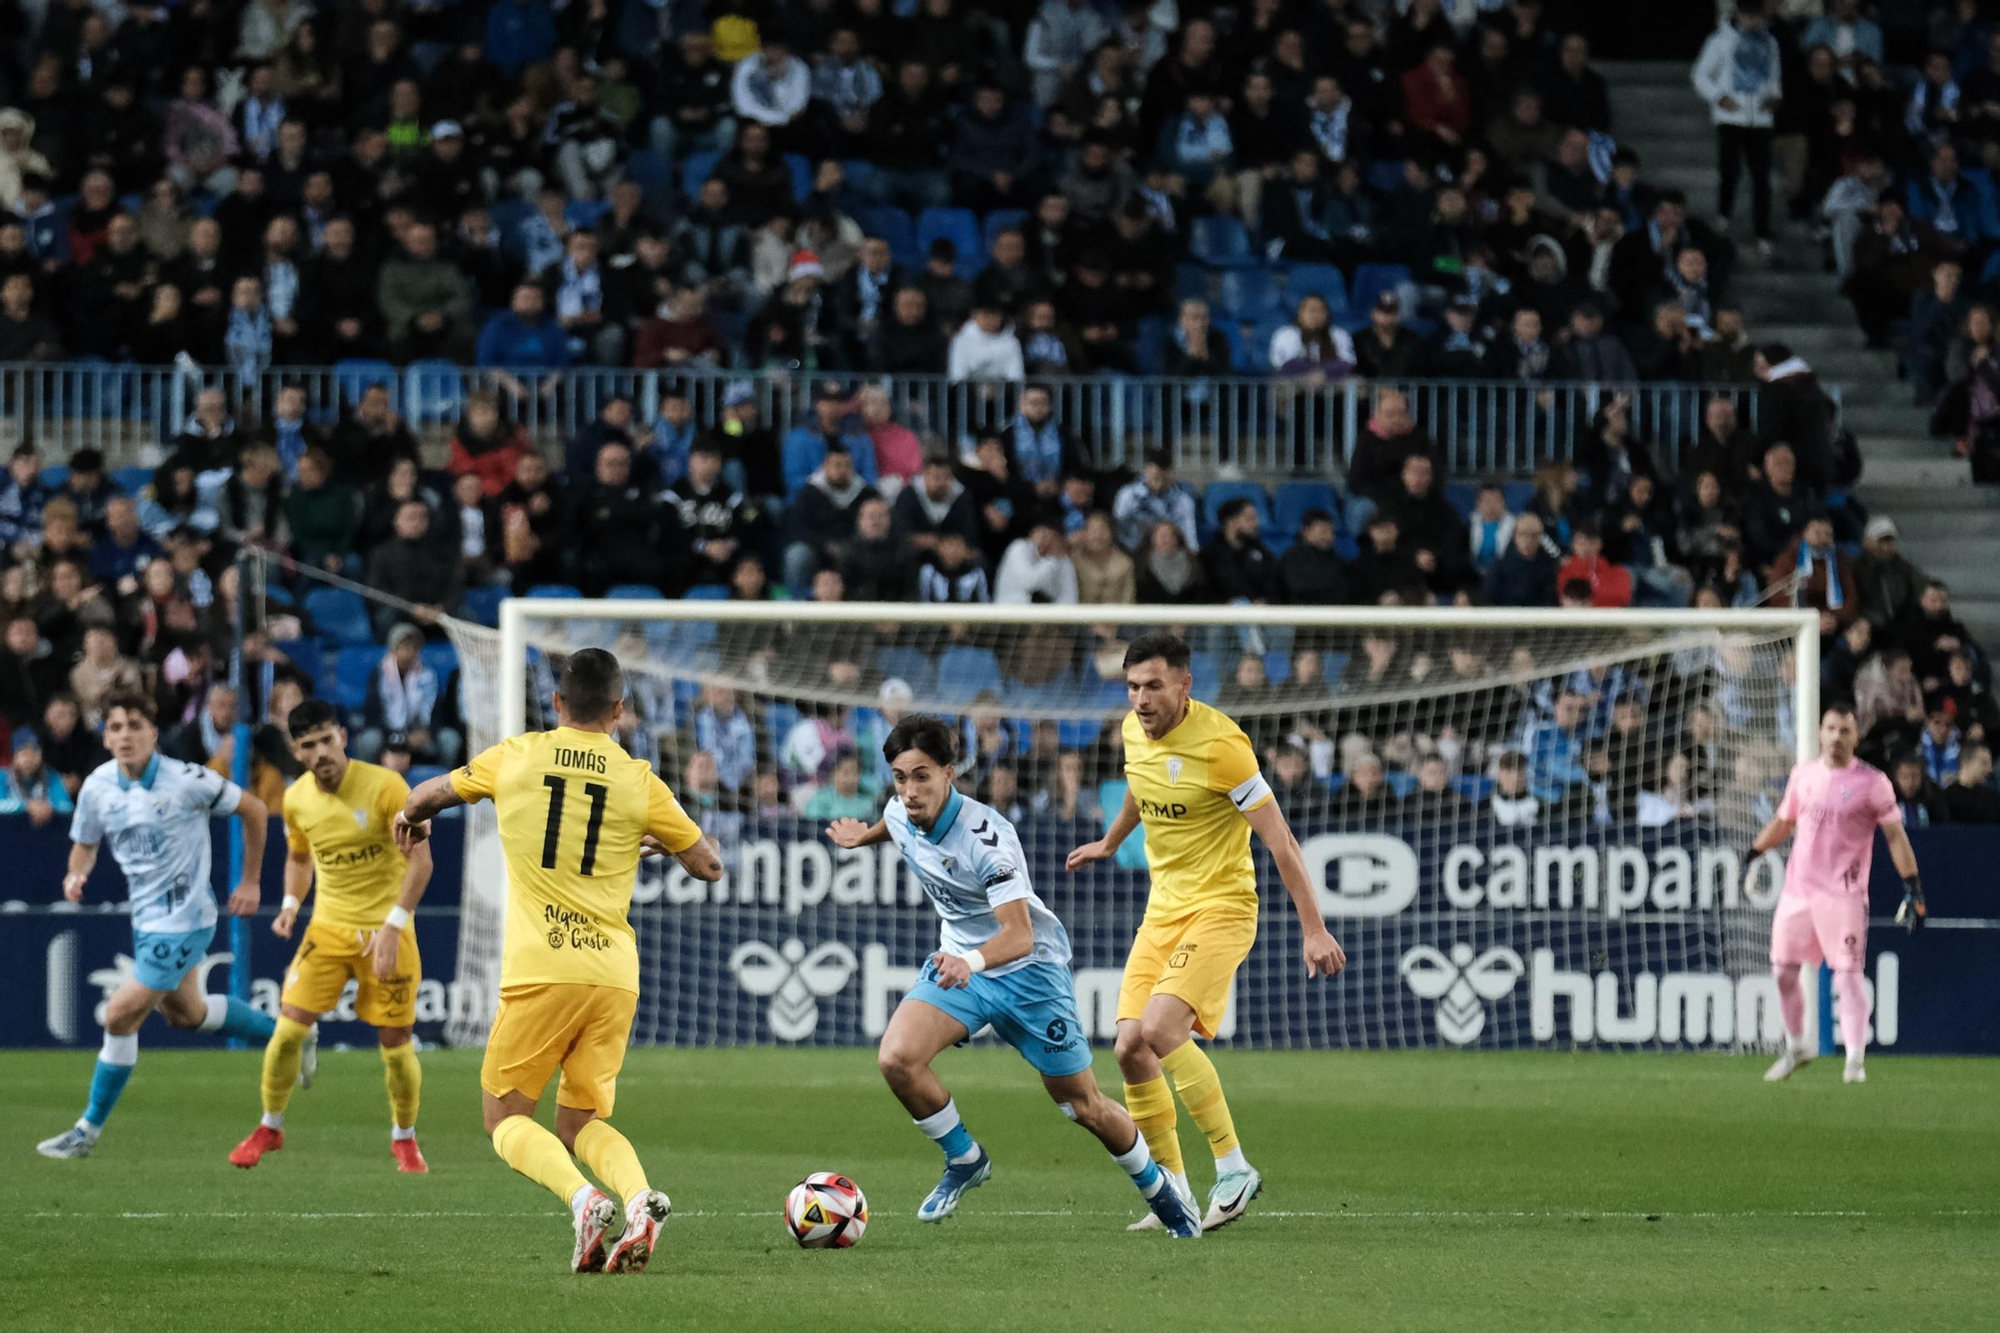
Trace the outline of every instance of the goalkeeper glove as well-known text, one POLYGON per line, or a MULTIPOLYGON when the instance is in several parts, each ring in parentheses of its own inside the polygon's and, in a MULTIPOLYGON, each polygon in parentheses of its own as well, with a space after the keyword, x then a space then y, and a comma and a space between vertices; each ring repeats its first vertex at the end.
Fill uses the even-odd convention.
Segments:
POLYGON ((1904 877, 1905 896, 1894 918, 1896 924, 1913 933, 1923 927, 1928 912, 1919 876, 1904 877))

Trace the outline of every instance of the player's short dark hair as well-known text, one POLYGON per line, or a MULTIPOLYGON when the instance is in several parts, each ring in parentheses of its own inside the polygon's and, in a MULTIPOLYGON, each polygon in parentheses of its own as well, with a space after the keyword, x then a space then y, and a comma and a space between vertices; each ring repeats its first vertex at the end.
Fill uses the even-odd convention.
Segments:
POLYGON ((920 751, 942 767, 952 767, 957 761, 957 737, 951 725, 933 715, 913 714, 901 719, 884 740, 882 751, 885 761, 892 763, 905 752, 914 749, 920 751))
POLYGON ((107 718, 114 710, 123 710, 129 714, 140 714, 149 724, 157 725, 157 705, 152 696, 141 691, 120 690, 112 693, 105 699, 104 714, 107 718))
POLYGON ((568 719, 575 723, 591 724, 604 721, 625 696, 622 668, 613 653, 597 648, 586 648, 570 654, 565 663, 558 688, 568 719))
POLYGON ((1843 700, 1838 700, 1826 704, 1822 709, 1821 717, 1822 721, 1828 714, 1837 714, 1852 719, 1857 719, 1856 707, 1851 703, 1843 700))
POLYGON ((290 737, 296 741, 326 725, 339 725, 338 713, 330 703, 319 699, 308 699, 294 706, 286 722, 290 737))
POLYGON ((1186 671, 1190 668, 1191 650, 1187 642, 1177 635, 1162 630, 1139 636, 1129 645, 1123 660, 1123 669, 1127 670, 1153 659, 1161 659, 1173 670, 1186 671))

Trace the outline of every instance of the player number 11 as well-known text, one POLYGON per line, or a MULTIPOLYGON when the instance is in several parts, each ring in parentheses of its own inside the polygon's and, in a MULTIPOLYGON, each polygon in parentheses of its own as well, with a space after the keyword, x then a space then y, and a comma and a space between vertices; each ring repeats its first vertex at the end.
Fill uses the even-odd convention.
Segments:
MULTIPOLYGON (((551 793, 541 864, 543 869, 555 869, 568 782, 564 777, 551 774, 543 778, 551 793)), ((579 869, 580 875, 591 876, 608 793, 606 786, 586 782, 583 789, 590 799, 591 805, 579 869)))

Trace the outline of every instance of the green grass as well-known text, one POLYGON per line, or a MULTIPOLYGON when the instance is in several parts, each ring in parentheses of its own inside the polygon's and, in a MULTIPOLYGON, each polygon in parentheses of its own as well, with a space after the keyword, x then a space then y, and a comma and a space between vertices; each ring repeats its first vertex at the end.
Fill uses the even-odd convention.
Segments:
POLYGON ((91 1160, 44 1162, 31 1144, 74 1118, 91 1065, 88 1054, 0 1053, 0 1083, 11 1098, 0 1196, 0 1321, 9 1328, 404 1330, 532 1327, 738 1329, 1249 1329, 1971 1329, 2000 1327, 2000 1062, 1878 1058, 1864 1087, 1842 1087, 1835 1059, 1767 1088, 1760 1059, 1591 1054, 1221 1054, 1218 1059, 1247 1149, 1269 1183, 1245 1221, 1194 1244, 1123 1232, 1139 1200, 1093 1139, 1065 1123, 1011 1051, 948 1052, 939 1066, 996 1163, 995 1177, 940 1228, 912 1220, 939 1162, 881 1085, 866 1051, 643 1051, 626 1065, 617 1120, 678 1207, 650 1272, 637 1279, 569 1275, 567 1218, 553 1198, 505 1169, 479 1134, 474 1052, 429 1052, 422 1138, 433 1173, 405 1179, 390 1166, 379 1061, 371 1051, 327 1053, 318 1085, 294 1099, 286 1149, 247 1174, 224 1159, 256 1117, 255 1053, 154 1053, 143 1059, 117 1116, 91 1160), (800 1252, 780 1229, 779 1205, 792 1182, 819 1168, 852 1174, 870 1195, 872 1226, 853 1251, 800 1252))

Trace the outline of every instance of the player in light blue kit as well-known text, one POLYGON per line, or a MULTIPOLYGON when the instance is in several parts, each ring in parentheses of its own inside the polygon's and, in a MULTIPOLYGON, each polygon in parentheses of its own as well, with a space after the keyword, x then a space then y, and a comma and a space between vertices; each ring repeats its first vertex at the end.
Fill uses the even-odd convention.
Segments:
POLYGON ((237 814, 243 819, 244 876, 228 901, 232 915, 254 915, 259 901, 259 874, 269 818, 265 805, 214 771, 159 755, 153 701, 144 695, 119 693, 108 699, 103 740, 114 758, 88 775, 76 799, 64 897, 79 903, 102 841, 109 836, 113 856, 127 880, 134 935, 135 973, 106 1002, 104 1042, 93 1073, 87 1109, 72 1128, 37 1145, 42 1156, 66 1159, 88 1157, 137 1060, 137 1030, 157 1007, 174 1027, 218 1032, 260 1046, 270 1039, 275 1020, 245 1003, 217 994, 202 995, 197 970, 216 928, 217 910, 211 883, 210 819, 237 814))
POLYGON ((849 817, 830 824, 827 835, 841 848, 858 848, 892 840, 942 918, 940 946, 896 1010, 880 1044, 879 1067, 892 1090, 946 1157, 944 1176, 918 1209, 918 1220, 939 1223, 954 1212, 962 1195, 991 1176, 991 1159, 964 1127, 951 1094, 930 1066, 936 1055, 989 1025, 1041 1073, 1045 1086, 1064 1113, 1099 1137, 1174 1238, 1200 1238, 1200 1215, 1167 1173, 1158 1167, 1124 1107, 1101 1092, 1091 1070, 1092 1057, 1075 1001, 1067 931, 1033 891, 1016 829, 994 809, 961 795, 953 786, 956 745, 954 730, 937 718, 914 715, 901 720, 883 743, 896 793, 874 826, 849 817))

